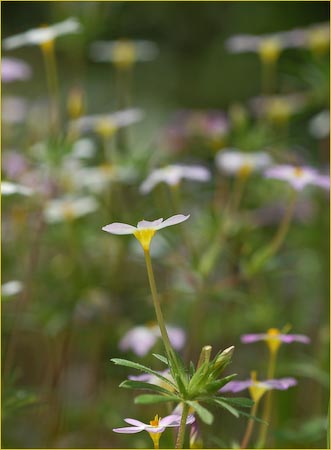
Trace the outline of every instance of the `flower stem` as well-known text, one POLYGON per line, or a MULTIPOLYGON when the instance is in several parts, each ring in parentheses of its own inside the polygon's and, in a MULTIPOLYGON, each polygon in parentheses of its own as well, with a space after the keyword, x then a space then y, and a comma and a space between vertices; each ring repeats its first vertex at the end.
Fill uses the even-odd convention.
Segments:
MULTIPOLYGON (((263 421, 268 423, 267 424, 263 423, 261 424, 260 429, 259 435, 257 443, 257 448, 264 448, 267 436, 268 426, 270 420, 272 405, 272 390, 269 390, 266 394, 262 418, 263 421)), ((276 362, 277 351, 270 352, 268 368, 268 373, 267 378, 272 379, 274 378, 276 362)))
POLYGON ((188 405, 184 403, 183 405, 183 409, 182 414, 180 425, 177 437, 176 445, 175 448, 178 449, 182 449, 183 447, 184 442, 185 432, 186 423, 189 411, 189 405, 188 405))
MULTIPOLYGON (((251 417, 248 421, 247 427, 240 446, 241 449, 246 449, 249 443, 250 438, 254 427, 254 419, 252 418, 251 417)), ((259 403, 255 402, 251 409, 250 414, 250 415, 255 417, 258 404, 259 403)))
POLYGON ((174 355, 166 328, 164 319, 160 305, 159 297, 157 291, 154 274, 151 261, 149 250, 144 250, 145 259, 151 292, 156 315, 161 334, 169 362, 173 362, 176 366, 176 361, 174 355))

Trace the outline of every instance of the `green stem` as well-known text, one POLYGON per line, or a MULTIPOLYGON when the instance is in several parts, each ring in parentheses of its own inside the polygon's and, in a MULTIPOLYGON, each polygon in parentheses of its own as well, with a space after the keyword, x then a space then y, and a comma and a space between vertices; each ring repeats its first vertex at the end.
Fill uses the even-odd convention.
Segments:
POLYGON ((149 250, 144 250, 145 259, 151 292, 156 315, 161 334, 169 362, 171 361, 176 365, 175 359, 169 338, 166 328, 164 319, 160 305, 159 297, 157 291, 154 274, 151 261, 149 250))
MULTIPOLYGON (((254 422, 255 422, 253 418, 250 418, 248 421, 247 427, 240 446, 241 449, 246 449, 249 443, 254 426, 254 422)), ((259 403, 255 402, 251 409, 250 414, 250 415, 255 417, 258 404, 259 403)))
POLYGON ((265 95, 271 95, 275 92, 276 88, 276 60, 275 62, 263 63, 262 64, 262 94, 265 95))
MULTIPOLYGON (((270 420, 272 405, 272 390, 269 390, 266 394, 263 411, 262 420, 267 423, 261 423, 260 430, 257 445, 258 448, 264 448, 267 436, 268 426, 270 420)), ((267 376, 268 379, 272 379, 274 378, 276 362, 277 355, 277 351, 270 352, 267 376)))
POLYGON ((180 425, 177 437, 176 445, 175 448, 178 449, 182 449, 183 447, 184 442, 185 432, 186 423, 189 411, 189 405, 188 405, 184 403, 183 405, 183 409, 182 414, 180 425))

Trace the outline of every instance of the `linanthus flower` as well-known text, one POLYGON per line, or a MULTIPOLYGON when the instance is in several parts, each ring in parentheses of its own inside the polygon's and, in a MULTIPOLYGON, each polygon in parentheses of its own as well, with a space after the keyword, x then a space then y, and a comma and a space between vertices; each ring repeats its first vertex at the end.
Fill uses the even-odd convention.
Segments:
POLYGON ((231 381, 224 386, 224 387, 220 389, 220 392, 231 392, 236 393, 244 390, 248 388, 252 399, 257 404, 261 398, 267 391, 275 389, 278 390, 286 390, 290 387, 295 386, 298 382, 292 377, 277 379, 271 379, 262 381, 258 381, 256 377, 256 372, 251 372, 251 379, 243 381, 231 381))
POLYGON ((138 122, 143 119, 144 115, 143 111, 138 108, 133 108, 107 114, 102 114, 86 116, 80 118, 69 123, 69 130, 80 134, 94 131, 105 137, 110 137, 120 128, 125 127, 138 122))
POLYGON ((314 24, 305 29, 296 29, 269 34, 261 35, 239 35, 231 37, 225 43, 227 50, 233 53, 240 53, 251 52, 258 53, 261 59, 265 63, 272 63, 276 61, 283 50, 291 48, 308 48, 314 52, 320 54, 328 50, 329 41, 329 23, 322 23, 318 24, 314 24))
POLYGON ((222 150, 216 154, 216 164, 219 170, 226 173, 230 175, 246 176, 251 174, 253 172, 261 171, 272 164, 272 159, 267 153, 263 152, 259 152, 245 153, 238 150, 229 148, 222 150))
POLYGON ((26 196, 30 196, 33 194, 33 190, 28 187, 15 183, 13 183, 9 181, 2 181, 1 184, 1 195, 3 196, 7 196, 11 195, 18 194, 26 196))
POLYGON ((1 285, 1 292, 2 296, 6 297, 11 296, 17 295, 19 293, 23 290, 23 284, 21 281, 15 280, 11 280, 1 285))
POLYGON ((269 122, 279 124, 285 123, 294 115, 302 111, 307 104, 308 98, 305 93, 294 93, 286 95, 260 96, 252 98, 249 102, 250 107, 255 115, 260 118, 266 118, 269 122))
POLYGON ((282 343, 286 343, 299 342, 305 344, 309 344, 311 339, 307 336, 299 334, 289 334, 283 333, 279 330, 275 328, 270 328, 267 333, 247 334, 241 336, 241 342, 246 344, 253 343, 259 341, 265 341, 269 348, 272 353, 276 352, 282 343))
POLYGON ((158 49, 155 43, 145 40, 137 40, 122 39, 115 41, 97 41, 91 44, 90 49, 90 54, 93 60, 97 62, 111 62, 121 69, 129 69, 137 62, 141 62, 153 60, 158 54, 158 49))
MULTIPOLYGON (((124 419, 125 422, 133 426, 129 427, 117 428, 113 429, 114 432, 128 434, 138 433, 142 431, 147 431, 153 441, 155 448, 158 448, 160 438, 165 429, 171 427, 180 427, 181 415, 171 415, 161 418, 157 415, 151 420, 148 425, 144 423, 135 419, 129 419, 131 418, 124 419)), ((189 415, 187 419, 186 424, 192 424, 195 420, 194 416, 189 415)))
MULTIPOLYGON (((155 324, 149 326, 138 326, 133 328, 126 333, 120 341, 119 347, 122 351, 126 351, 132 349, 135 354, 139 356, 145 356, 161 336, 159 327, 155 324)), ((182 349, 185 343, 185 333, 181 328, 168 325, 166 327, 169 336, 170 342, 175 349, 178 350, 182 349)))
POLYGON ((23 33, 18 34, 4 39, 3 42, 3 48, 7 50, 11 50, 17 48, 27 45, 40 45, 47 44, 51 42, 56 38, 62 35, 79 32, 81 30, 81 26, 78 20, 72 17, 67 19, 63 21, 50 26, 43 26, 29 30, 23 33))
POLYGON ((65 221, 70 221, 80 217, 84 216, 97 210, 98 208, 98 204, 94 197, 90 196, 86 196, 84 197, 75 198, 71 197, 67 197, 59 199, 54 199, 47 202, 44 211, 44 215, 46 222, 51 223, 57 223, 65 221))
POLYGON ((189 179, 202 182, 207 181, 212 177, 209 170, 203 166, 199 165, 181 165, 175 164, 173 165, 169 165, 163 168, 157 169, 151 172, 151 173, 141 185, 139 190, 144 194, 149 193, 158 183, 164 182, 171 186, 175 186, 179 184, 183 178, 189 179))
POLYGON ((143 220, 137 223, 137 227, 130 225, 122 223, 118 223, 116 222, 105 226, 101 229, 112 234, 121 235, 133 234, 138 240, 142 246, 145 252, 149 250, 150 244, 153 237, 157 231, 163 228, 177 224, 178 224, 188 219, 190 215, 177 214, 165 220, 162 218, 153 221, 149 221, 143 220))
POLYGON ((14 180, 18 180, 22 174, 28 170, 28 162, 23 154, 15 150, 4 150, 2 156, 2 168, 5 175, 9 178, 14 180))
MULTIPOLYGON (((139 381, 144 382, 158 386, 162 387, 165 389, 169 390, 170 392, 174 392, 175 388, 171 386, 167 383, 155 375, 144 373, 140 375, 130 375, 129 374, 128 379, 134 381, 139 381)), ((168 380, 174 383, 174 380, 171 374, 169 369, 167 369, 163 371, 157 371, 158 373, 168 380)), ((175 414, 181 415, 181 411, 176 411, 176 410, 172 413, 175 414)))
POLYGON ((330 188, 330 180, 328 176, 321 174, 314 168, 310 167, 286 165, 279 165, 268 168, 264 173, 265 178, 270 178, 287 181, 295 190, 300 191, 308 185, 312 185, 319 186, 327 190, 330 188))
POLYGON ((6 83, 17 81, 21 81, 26 80, 30 78, 32 72, 30 67, 27 63, 20 59, 14 58, 3 57, 1 61, 1 82, 6 83))
POLYGON ((27 118, 28 106, 27 102, 24 98, 16 96, 2 96, 2 122, 10 124, 19 124, 24 122, 27 118))
POLYGON ((330 136, 330 114, 329 110, 323 110, 310 119, 308 128, 310 133, 314 138, 319 139, 324 139, 330 136))

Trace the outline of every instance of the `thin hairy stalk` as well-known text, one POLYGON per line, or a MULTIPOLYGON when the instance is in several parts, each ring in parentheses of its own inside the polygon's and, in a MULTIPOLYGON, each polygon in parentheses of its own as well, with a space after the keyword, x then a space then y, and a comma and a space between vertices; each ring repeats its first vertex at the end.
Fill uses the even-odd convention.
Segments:
MULTIPOLYGON (((253 431, 254 425, 255 422, 253 418, 250 418, 248 421, 246 431, 245 429, 245 433, 241 442, 240 448, 242 449, 246 449, 248 445, 253 431)), ((256 401, 252 407, 250 413, 251 416, 255 416, 256 414, 258 404, 256 401)))
POLYGON ((189 405, 185 404, 183 404, 183 408, 180 425, 178 432, 176 444, 175 448, 177 449, 181 449, 183 448, 185 435, 186 423, 189 411, 189 405))

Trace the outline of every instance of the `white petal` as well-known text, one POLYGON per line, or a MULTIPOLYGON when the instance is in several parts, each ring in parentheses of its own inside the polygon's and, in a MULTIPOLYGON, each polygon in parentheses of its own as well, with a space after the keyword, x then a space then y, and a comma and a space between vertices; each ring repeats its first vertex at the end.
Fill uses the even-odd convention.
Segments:
POLYGON ((158 229, 159 225, 163 222, 163 218, 161 218, 154 221, 149 221, 143 220, 139 222, 138 223, 137 228, 140 229, 158 229))
POLYGON ((125 422, 131 425, 133 425, 139 427, 145 427, 146 425, 146 424, 138 420, 134 419, 127 418, 123 420, 125 421, 125 422))
POLYGON ((132 234, 136 231, 136 227, 127 224, 121 223, 113 223, 103 227, 102 230, 107 232, 110 233, 120 235, 132 234))
POLYGON ((159 225, 158 226, 156 229, 158 230, 163 228, 177 224, 178 224, 186 220, 191 216, 189 215, 186 216, 182 214, 177 214, 167 219, 159 225))

